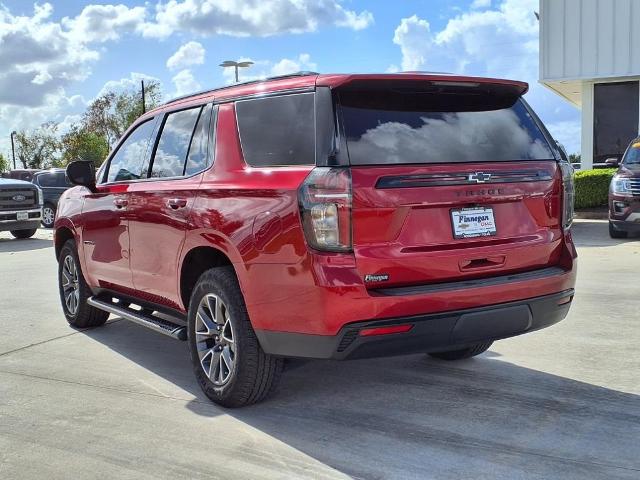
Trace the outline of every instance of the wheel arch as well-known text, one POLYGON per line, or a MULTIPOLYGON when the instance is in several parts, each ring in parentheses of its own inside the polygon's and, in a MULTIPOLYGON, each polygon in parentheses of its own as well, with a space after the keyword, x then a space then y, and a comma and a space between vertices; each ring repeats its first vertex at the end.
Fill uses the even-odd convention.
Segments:
POLYGON ((71 239, 75 240, 75 235, 71 228, 67 226, 61 226, 56 229, 54 237, 54 243, 56 259, 58 259, 60 255, 62 248, 67 241, 71 239))
POLYGON ((189 305, 192 291, 202 273, 212 268, 224 266, 232 266, 239 282, 239 277, 232 259, 227 253, 220 249, 209 245, 199 245, 192 248, 184 255, 180 270, 179 285, 180 297, 186 312, 189 305))

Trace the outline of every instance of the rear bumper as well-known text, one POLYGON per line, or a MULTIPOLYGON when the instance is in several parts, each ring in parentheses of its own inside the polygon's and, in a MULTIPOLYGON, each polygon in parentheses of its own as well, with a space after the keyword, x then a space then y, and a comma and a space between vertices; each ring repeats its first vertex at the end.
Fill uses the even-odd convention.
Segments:
POLYGON ((448 312, 352 323, 344 326, 336 336, 281 332, 256 329, 256 334, 265 353, 290 357, 329 359, 349 359, 452 350, 481 342, 511 337, 537 330, 555 324, 566 317, 573 299, 574 289, 569 289, 558 293, 488 306, 448 312), (361 331, 365 329, 394 326, 411 325, 410 330, 404 333, 362 336, 361 331))

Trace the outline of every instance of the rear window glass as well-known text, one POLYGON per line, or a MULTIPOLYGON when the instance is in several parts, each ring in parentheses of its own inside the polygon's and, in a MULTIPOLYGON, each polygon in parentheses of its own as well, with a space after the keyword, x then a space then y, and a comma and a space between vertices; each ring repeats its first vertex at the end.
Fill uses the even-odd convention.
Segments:
POLYGON ((236 109, 239 131, 244 159, 249 165, 258 167, 296 165, 311 165, 315 163, 314 93, 306 93, 240 101, 236 102, 236 109))
POLYGON ((492 109, 489 101, 482 105, 465 102, 465 98, 449 95, 450 99, 439 97, 431 109, 429 98, 423 95, 404 95, 392 97, 388 104, 371 98, 376 95, 370 92, 366 94, 352 94, 341 98, 341 111, 351 164, 411 164, 554 159, 553 154, 545 138, 524 105, 520 100, 508 108, 492 109))

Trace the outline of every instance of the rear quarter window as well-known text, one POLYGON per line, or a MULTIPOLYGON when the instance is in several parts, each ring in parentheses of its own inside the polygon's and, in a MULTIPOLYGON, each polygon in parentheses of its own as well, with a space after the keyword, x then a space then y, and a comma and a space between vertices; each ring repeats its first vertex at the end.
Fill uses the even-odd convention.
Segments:
POLYGON ((302 165, 314 165, 315 158, 314 93, 303 93, 256 99, 237 101, 235 105, 239 132, 245 163, 256 167, 302 165))

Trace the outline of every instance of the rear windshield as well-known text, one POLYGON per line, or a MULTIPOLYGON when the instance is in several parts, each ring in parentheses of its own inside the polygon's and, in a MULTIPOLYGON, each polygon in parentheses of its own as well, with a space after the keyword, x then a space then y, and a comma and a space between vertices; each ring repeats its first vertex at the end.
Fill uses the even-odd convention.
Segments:
POLYGON ((351 164, 361 165, 384 164, 410 164, 499 161, 536 160, 554 159, 553 154, 546 139, 521 100, 507 102, 506 109, 504 99, 494 105, 485 98, 479 102, 476 98, 465 100, 464 96, 449 95, 445 98, 419 94, 392 95, 378 98, 371 92, 364 94, 340 95, 341 112, 351 164))

